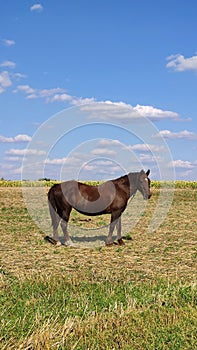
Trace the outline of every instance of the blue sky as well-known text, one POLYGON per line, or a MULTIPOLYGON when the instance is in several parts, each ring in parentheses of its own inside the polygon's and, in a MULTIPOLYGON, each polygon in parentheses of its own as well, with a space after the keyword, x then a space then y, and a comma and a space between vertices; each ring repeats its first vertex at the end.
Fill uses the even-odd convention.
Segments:
POLYGON ((76 177, 92 179, 112 178, 126 172, 150 168, 153 179, 168 179, 197 180, 197 95, 197 1, 167 0, 80 1, 50 0, 41 2, 0 0, 0 172, 0 178, 13 179, 46 177, 64 179, 76 177), (31 164, 31 171, 25 171, 31 164))

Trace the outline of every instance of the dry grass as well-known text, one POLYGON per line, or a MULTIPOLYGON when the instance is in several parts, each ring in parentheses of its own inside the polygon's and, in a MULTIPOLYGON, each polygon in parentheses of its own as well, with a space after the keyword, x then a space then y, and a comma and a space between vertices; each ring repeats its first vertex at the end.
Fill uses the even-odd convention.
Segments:
MULTIPOLYGON (((196 273, 196 240, 197 226, 196 215, 197 209, 196 190, 176 190, 171 208, 163 224, 154 232, 148 232, 147 228, 153 211, 155 208, 158 190, 154 190, 154 193, 139 221, 135 227, 129 232, 132 238, 132 241, 127 241, 125 246, 121 247, 115 246, 110 248, 106 247, 102 247, 91 249, 78 249, 61 247, 55 248, 43 240, 44 234, 39 230, 31 219, 24 205, 20 188, 0 188, 1 221, 0 232, 2 238, 0 243, 2 264, 2 268, 12 273, 17 276, 27 275, 31 273, 39 274, 43 272, 46 273, 62 273, 62 271, 69 272, 76 276, 85 270, 94 270, 94 274, 103 276, 111 275, 111 271, 116 274, 133 275, 134 279, 143 277, 150 279, 157 277, 171 277, 174 279, 180 279, 193 280, 196 273)), ((94 218, 89 221, 79 221, 89 217, 78 215, 79 223, 83 222, 83 227, 96 226, 100 219, 94 218)), ((74 212, 70 222, 76 223, 76 215, 74 212)), ((103 221, 108 222, 108 218, 104 217, 103 221)), ((127 220, 126 216, 127 211, 123 220, 127 220)))

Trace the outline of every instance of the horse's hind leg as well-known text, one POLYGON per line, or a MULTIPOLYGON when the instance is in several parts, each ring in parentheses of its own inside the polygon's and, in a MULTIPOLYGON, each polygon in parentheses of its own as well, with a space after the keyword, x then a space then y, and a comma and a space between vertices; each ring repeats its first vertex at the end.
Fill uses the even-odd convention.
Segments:
POLYGON ((64 235, 65 243, 67 245, 73 245, 72 240, 70 238, 67 228, 70 215, 72 208, 71 206, 67 206, 67 208, 63 210, 61 223, 61 227, 64 235))
POLYGON ((52 224, 53 226, 53 238, 58 241, 59 240, 58 231, 58 227, 61 219, 57 214, 56 217, 52 224))
POLYGON ((53 238, 58 241, 59 237, 58 236, 58 228, 61 218, 60 216, 52 206, 49 202, 49 204, 50 214, 52 222, 53 232, 53 238))

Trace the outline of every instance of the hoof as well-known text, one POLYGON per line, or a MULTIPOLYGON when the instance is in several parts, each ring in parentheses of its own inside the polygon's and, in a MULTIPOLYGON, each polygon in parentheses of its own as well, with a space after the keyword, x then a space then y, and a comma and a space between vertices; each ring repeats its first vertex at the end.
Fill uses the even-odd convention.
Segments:
POLYGON ((109 246, 107 247, 112 246, 115 244, 112 242, 106 242, 106 246, 109 246))
POLYGON ((121 238, 116 241, 118 241, 118 245, 125 245, 125 244, 122 238, 121 238))
POLYGON ((72 240, 68 240, 70 241, 65 241, 64 244, 65 246, 72 247, 74 246, 74 242, 73 244, 72 240))
POLYGON ((128 240, 132 240, 132 237, 128 234, 129 235, 122 236, 122 239, 128 240))
POLYGON ((110 246, 108 247, 115 245, 119 244, 118 243, 114 242, 108 242, 110 243, 106 242, 106 246, 110 246))
POLYGON ((62 243, 57 240, 49 236, 45 236, 44 239, 50 243, 54 245, 58 246, 62 245, 60 244, 62 243))

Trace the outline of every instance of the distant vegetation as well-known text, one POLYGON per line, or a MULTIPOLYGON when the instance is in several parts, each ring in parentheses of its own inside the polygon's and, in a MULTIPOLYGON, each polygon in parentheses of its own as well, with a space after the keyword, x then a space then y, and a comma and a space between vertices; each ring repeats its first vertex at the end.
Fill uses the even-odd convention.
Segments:
MULTIPOLYGON (((61 181, 54 180, 47 178, 43 178, 38 180, 32 181, 34 180, 6 180, 2 178, 0 180, 0 187, 34 187, 43 186, 50 187, 55 184, 60 182, 61 181)), ((151 183, 151 187, 156 188, 160 188, 164 187, 171 188, 175 187, 176 188, 197 188, 197 181, 185 181, 181 180, 173 181, 164 181, 152 180, 151 183)), ((97 185, 102 182, 100 181, 83 181, 86 183, 92 185, 97 185)))

